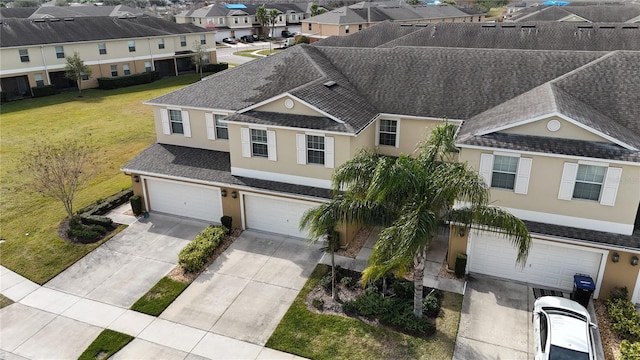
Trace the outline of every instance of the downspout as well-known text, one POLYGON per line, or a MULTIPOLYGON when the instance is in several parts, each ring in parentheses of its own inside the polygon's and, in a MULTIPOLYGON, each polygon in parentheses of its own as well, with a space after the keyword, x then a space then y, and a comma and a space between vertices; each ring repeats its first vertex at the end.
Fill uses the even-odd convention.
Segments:
POLYGON ((51 85, 51 83, 47 65, 43 50, 44 45, 40 45, 41 55, 45 72, 47 80, 47 85, 51 85))
MULTIPOLYGON (((151 63, 151 67, 152 71, 155 71, 155 66, 153 58, 152 49, 150 42, 150 38, 148 38, 149 55, 150 57, 151 63)), ((145 69, 146 71, 146 68, 145 69)))

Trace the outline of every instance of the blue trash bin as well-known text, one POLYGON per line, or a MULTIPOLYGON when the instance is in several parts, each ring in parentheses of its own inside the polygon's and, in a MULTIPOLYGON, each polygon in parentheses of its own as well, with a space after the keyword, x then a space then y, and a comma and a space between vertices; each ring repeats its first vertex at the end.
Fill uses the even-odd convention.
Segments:
POLYGON ((588 305, 592 295, 595 289, 595 283, 591 277, 587 275, 580 274, 576 274, 574 277, 574 290, 572 296, 573 300, 581 304, 586 308, 588 305))

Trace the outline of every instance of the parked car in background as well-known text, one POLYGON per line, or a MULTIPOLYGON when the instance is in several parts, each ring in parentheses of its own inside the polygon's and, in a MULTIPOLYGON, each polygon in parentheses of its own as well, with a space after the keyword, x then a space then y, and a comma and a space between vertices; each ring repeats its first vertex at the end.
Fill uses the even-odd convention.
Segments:
POLYGON ((285 38, 289 38, 294 36, 295 35, 287 30, 283 30, 281 33, 282 37, 285 38))
POLYGON ((252 43, 254 40, 252 35, 245 35, 240 38, 240 41, 248 43, 252 43))
POLYGON ((533 312, 533 334, 536 360, 596 360, 596 353, 593 338, 593 330, 597 327, 591 321, 588 311, 581 305, 574 301, 560 297, 545 296, 535 300, 533 312))
POLYGON ((222 41, 225 43, 232 44, 234 44, 238 41, 235 38, 231 37, 227 37, 228 38, 224 38, 222 41))

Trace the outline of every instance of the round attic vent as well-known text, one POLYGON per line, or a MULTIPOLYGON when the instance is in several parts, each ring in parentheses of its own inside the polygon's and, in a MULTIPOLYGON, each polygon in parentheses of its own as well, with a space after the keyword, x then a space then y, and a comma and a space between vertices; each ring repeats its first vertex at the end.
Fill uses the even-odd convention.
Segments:
POLYGON ((293 100, 289 99, 286 99, 284 103, 285 107, 288 109, 292 109, 294 106, 295 105, 293 100))
POLYGON ((548 121, 547 125, 547 129, 552 132, 554 132, 558 131, 561 127, 561 123, 557 120, 553 119, 555 120, 552 120, 548 121))

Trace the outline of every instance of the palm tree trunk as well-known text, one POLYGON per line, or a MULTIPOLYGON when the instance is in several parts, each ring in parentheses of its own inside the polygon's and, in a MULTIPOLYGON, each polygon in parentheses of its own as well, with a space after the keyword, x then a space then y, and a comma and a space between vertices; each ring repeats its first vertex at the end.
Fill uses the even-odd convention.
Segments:
POLYGON ((332 299, 335 300, 337 299, 336 288, 336 283, 335 285, 336 279, 335 262, 334 251, 331 251, 332 274, 332 299))
POLYGON ((423 318, 423 306, 422 302, 423 298, 423 282, 425 265, 426 251, 426 246, 420 249, 416 254, 414 258, 414 271, 413 275, 414 279, 414 304, 413 311, 414 315, 418 318, 423 318))

